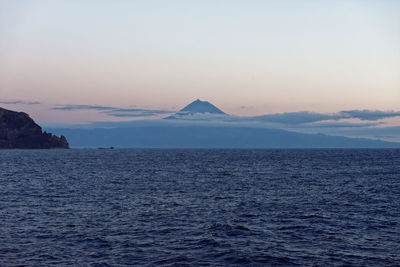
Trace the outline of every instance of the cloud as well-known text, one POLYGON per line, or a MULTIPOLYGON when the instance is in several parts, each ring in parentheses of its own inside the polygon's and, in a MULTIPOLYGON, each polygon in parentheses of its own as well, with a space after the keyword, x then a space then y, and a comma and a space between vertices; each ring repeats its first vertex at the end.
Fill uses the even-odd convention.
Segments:
POLYGON ((269 114, 260 116, 252 117, 253 119, 277 123, 288 124, 301 124, 327 120, 337 120, 342 118, 339 114, 327 114, 317 113, 305 111, 300 112, 282 113, 273 114, 269 114))
POLYGON ((30 101, 16 100, 11 101, 9 100, 0 100, 0 104, 7 104, 12 105, 16 104, 31 105, 36 105, 41 103, 37 101, 28 102, 30 101))
POLYGON ((336 120, 345 119, 358 119, 366 121, 374 121, 386 118, 395 117, 400 116, 400 111, 396 112, 397 111, 361 110, 350 110, 348 111, 341 111, 337 113, 317 113, 306 111, 286 113, 269 114, 255 117, 250 117, 254 120, 257 120, 267 122, 282 123, 280 124, 294 125, 310 123, 322 121, 336 120))
POLYGON ((160 113, 162 114, 167 113, 171 113, 176 111, 164 110, 159 110, 143 109, 138 109, 126 108, 128 109, 122 108, 117 108, 119 109, 115 109, 112 111, 119 112, 129 112, 127 113, 134 112, 147 112, 160 113))
POLYGON ((369 110, 350 110, 348 111, 341 111, 340 114, 341 114, 345 117, 350 118, 357 118, 361 120, 367 120, 372 121, 379 120, 385 118, 395 117, 400 116, 400 111, 389 111, 369 110))
POLYGON ((117 109, 113 107, 94 105, 63 105, 61 106, 53 107, 50 109, 55 110, 65 110, 69 111, 78 110, 112 110, 117 109))
MULTIPOLYGON (((240 121, 252 121, 275 123, 279 124, 296 126, 297 125, 308 125, 316 127, 362 127, 377 126, 378 124, 371 123, 369 124, 364 124, 337 122, 334 124, 328 121, 335 121, 343 119, 359 119, 365 121, 376 121, 381 119, 400 116, 400 111, 359 110, 346 110, 335 113, 319 113, 307 111, 268 114, 260 116, 248 117, 240 117, 230 116, 225 120, 240 121), (326 124, 316 123, 326 121, 326 124)), ((54 110, 72 111, 77 110, 95 110, 103 112, 109 116, 116 117, 148 117, 166 114, 171 114, 177 111, 169 110, 159 110, 136 108, 122 108, 98 105, 61 105, 50 108, 54 110)), ((0 101, 0 103, 7 104, 39 104, 39 102, 11 101, 0 101)))
POLYGON ((170 114, 176 111, 158 110, 147 109, 133 108, 120 108, 107 106, 93 105, 63 105, 61 106, 53 107, 50 109, 55 110, 71 111, 78 110, 94 110, 101 111, 110 116, 117 117, 147 117, 154 116, 162 114, 170 114))
POLYGON ((367 127, 374 127, 379 126, 383 124, 382 122, 360 123, 342 122, 341 122, 315 122, 317 123, 308 124, 307 126, 318 128, 348 128, 367 127))
POLYGON ((160 110, 142 109, 116 109, 105 112, 110 116, 119 117, 146 117, 159 115, 166 114, 170 114, 174 112, 175 111, 164 110, 160 110))

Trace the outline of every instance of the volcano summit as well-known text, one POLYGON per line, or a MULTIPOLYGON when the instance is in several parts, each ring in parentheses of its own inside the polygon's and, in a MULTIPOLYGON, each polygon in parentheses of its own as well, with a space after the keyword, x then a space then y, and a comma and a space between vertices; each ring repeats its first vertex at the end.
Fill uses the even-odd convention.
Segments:
POLYGON ((202 101, 198 99, 197 99, 183 108, 175 114, 168 117, 165 119, 186 119, 202 117, 206 117, 225 116, 230 116, 209 102, 207 101, 202 101))

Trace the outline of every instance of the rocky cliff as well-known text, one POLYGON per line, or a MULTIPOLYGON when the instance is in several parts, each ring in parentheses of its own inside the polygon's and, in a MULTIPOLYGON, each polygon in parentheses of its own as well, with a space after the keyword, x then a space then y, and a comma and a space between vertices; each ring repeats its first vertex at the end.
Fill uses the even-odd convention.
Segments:
POLYGON ((21 112, 17 112, 1 108, 0 109, 0 149, 9 148, 23 148, 36 149, 59 148, 69 148, 69 144, 64 136, 58 137, 50 133, 42 132, 42 128, 31 119, 28 114, 21 112))

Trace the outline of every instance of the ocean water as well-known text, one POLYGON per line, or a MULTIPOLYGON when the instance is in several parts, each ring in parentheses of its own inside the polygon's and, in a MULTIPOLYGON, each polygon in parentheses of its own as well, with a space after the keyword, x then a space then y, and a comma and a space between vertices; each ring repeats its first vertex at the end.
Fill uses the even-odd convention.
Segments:
POLYGON ((132 266, 258 266, 400 266, 400 150, 174 150, 118 149, 113 150, 74 149, 70 150, 0 150, 0 266, 52 266, 57 265, 132 266))

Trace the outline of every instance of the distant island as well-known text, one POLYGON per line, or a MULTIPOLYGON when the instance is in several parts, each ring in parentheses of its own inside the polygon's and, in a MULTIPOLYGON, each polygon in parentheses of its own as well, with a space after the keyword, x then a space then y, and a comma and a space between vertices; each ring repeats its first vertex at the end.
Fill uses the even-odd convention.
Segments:
POLYGON ((231 115, 223 111, 209 102, 197 99, 172 115, 159 120, 141 120, 122 122, 110 122, 81 126, 46 128, 52 132, 58 134, 67 134, 72 147, 83 148, 107 147, 126 148, 400 148, 400 143, 388 142, 363 138, 353 138, 320 134, 303 133, 275 128, 270 128, 257 124, 254 118, 242 118, 231 115))
POLYGON ((1 108, 0 109, 0 149, 10 149, 14 148, 27 149, 40 149, 61 148, 68 149, 69 145, 65 136, 58 137, 46 132, 42 132, 42 128, 31 119, 28 114, 21 112, 17 112, 1 108))

